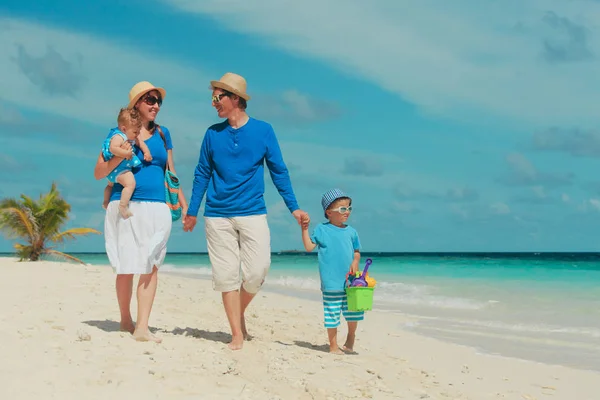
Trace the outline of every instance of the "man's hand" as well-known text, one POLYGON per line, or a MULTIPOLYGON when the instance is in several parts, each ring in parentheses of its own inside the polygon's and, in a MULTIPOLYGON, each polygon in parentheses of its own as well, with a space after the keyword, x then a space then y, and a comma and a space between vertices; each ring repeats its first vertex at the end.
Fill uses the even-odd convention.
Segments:
POLYGON ((185 232, 192 232, 197 222, 197 217, 193 216, 185 215, 183 219, 184 220, 183 224, 183 228, 185 232))
POLYGON ((310 220, 307 213, 305 211, 298 209, 293 212, 292 213, 292 214, 297 221, 300 226, 304 225, 303 224, 303 220, 306 220, 307 217, 309 222, 310 220))
POLYGON ((353 262, 350 267, 350 273, 353 277, 358 271, 358 263, 353 262))

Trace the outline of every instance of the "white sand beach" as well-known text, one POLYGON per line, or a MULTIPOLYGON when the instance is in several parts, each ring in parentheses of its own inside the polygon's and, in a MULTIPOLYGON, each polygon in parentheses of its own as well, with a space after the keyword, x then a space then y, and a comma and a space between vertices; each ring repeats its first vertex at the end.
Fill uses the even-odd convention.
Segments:
POLYGON ((590 400, 599 398, 600 373, 481 354, 471 348, 447 343, 400 330, 408 318, 398 314, 371 311, 359 326, 356 345, 357 355, 334 356, 328 353, 326 332, 322 326, 321 303, 262 291, 252 304, 247 316, 249 332, 254 336, 241 351, 233 352, 226 347, 228 326, 223 311, 219 293, 214 292, 209 281, 161 273, 157 296, 150 323, 163 340, 160 344, 135 342, 130 335, 118 331, 118 311, 114 289, 114 273, 107 266, 85 266, 54 262, 21 262, 8 258, 0 258, 0 361, 0 399, 204 399, 515 399, 524 400, 543 399, 590 400))

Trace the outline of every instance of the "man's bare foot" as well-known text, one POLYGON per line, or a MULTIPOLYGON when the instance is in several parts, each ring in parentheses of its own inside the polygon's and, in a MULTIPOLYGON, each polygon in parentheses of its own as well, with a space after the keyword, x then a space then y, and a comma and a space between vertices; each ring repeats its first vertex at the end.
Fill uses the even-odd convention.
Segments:
POLYGON ((144 332, 140 332, 134 331, 133 334, 133 338, 137 341, 145 342, 150 341, 158 343, 162 343, 162 339, 154 335, 149 331, 144 332))
POLYGON ((134 327, 133 321, 129 320, 131 321, 125 322, 121 322, 120 325, 120 331, 124 332, 128 332, 131 334, 133 334, 135 330, 135 325, 134 327))
POLYGON ((330 348, 330 354, 340 355, 344 355, 345 353, 338 347, 334 347, 336 348, 330 348))
POLYGON ((133 216, 128 207, 129 206, 119 205, 119 210, 121 215, 123 219, 126 219, 132 216, 133 216))
POLYGON ((243 346, 244 335, 241 336, 234 336, 233 335, 232 340, 228 345, 229 349, 234 350, 241 350, 243 346))
POLYGON ((254 338, 252 336, 248 334, 247 327, 246 329, 245 318, 243 314, 241 317, 241 327, 242 333, 244 340, 249 341, 250 341, 254 338))

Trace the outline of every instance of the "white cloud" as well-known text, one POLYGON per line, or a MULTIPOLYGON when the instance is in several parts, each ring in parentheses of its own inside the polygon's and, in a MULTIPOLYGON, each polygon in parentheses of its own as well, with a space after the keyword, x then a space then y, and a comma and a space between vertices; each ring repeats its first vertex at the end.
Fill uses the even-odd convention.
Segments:
POLYGON ((591 199, 589 199, 589 204, 594 210, 599 211, 600 211, 600 200, 593 198, 591 199))
MULTIPOLYGON (((107 130, 115 124, 118 109, 128 103, 128 91, 137 81, 146 80, 166 88, 167 94, 159 120, 171 129, 180 138, 192 137, 200 139, 212 120, 198 122, 198 117, 207 116, 212 117, 207 86, 210 78, 196 69, 185 66, 173 60, 136 49, 120 42, 116 43, 86 34, 48 26, 20 19, 14 19, 0 16, 0 71, 0 100, 20 106, 96 124, 106 125, 107 130), (206 97, 206 102, 201 102, 202 96, 206 97)), ((17 114, 1 117, 11 119, 20 118, 17 114)), ((100 142, 105 133, 98 134, 100 142)))
POLYGON ((600 82, 595 78, 600 70, 595 54, 600 54, 600 44, 587 40, 600 30, 600 5, 594 2, 551 0, 509 0, 496 3, 459 0, 448 2, 425 0, 417 2, 406 0, 375 0, 368 2, 345 0, 309 0, 298 2, 271 0, 250 3, 242 0, 162 0, 186 12, 208 15, 232 30, 257 36, 261 41, 290 53, 323 62, 349 76, 358 76, 415 103, 428 112, 465 119, 478 112, 501 117, 509 117, 518 123, 528 122, 540 125, 600 122, 595 104, 600 82))
POLYGON ((500 202, 496 202, 498 203, 491 204, 490 207, 495 214, 504 215, 510 214, 512 212, 507 204, 500 202))

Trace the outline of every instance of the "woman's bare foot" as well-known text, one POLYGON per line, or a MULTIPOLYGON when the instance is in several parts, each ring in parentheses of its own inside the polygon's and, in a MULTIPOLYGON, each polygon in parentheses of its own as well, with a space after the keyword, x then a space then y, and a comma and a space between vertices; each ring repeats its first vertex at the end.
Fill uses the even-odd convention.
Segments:
POLYGON ((142 332, 134 331, 133 333, 133 337, 136 341, 140 341, 144 342, 151 341, 157 343, 161 343, 162 339, 154 335, 149 331, 142 332))
POLYGON ((119 210, 121 215, 123 219, 126 219, 132 216, 133 216, 128 207, 128 206, 123 205, 119 205, 119 210))
POLYGON ((135 330, 135 327, 133 321, 130 320, 130 321, 125 322, 121 321, 120 326, 120 331, 124 332, 128 332, 131 334, 133 334, 135 330))
POLYGON ((243 347, 244 336, 243 335, 241 336, 234 336, 233 335, 232 340, 228 345, 229 349, 234 350, 241 350, 243 347))

